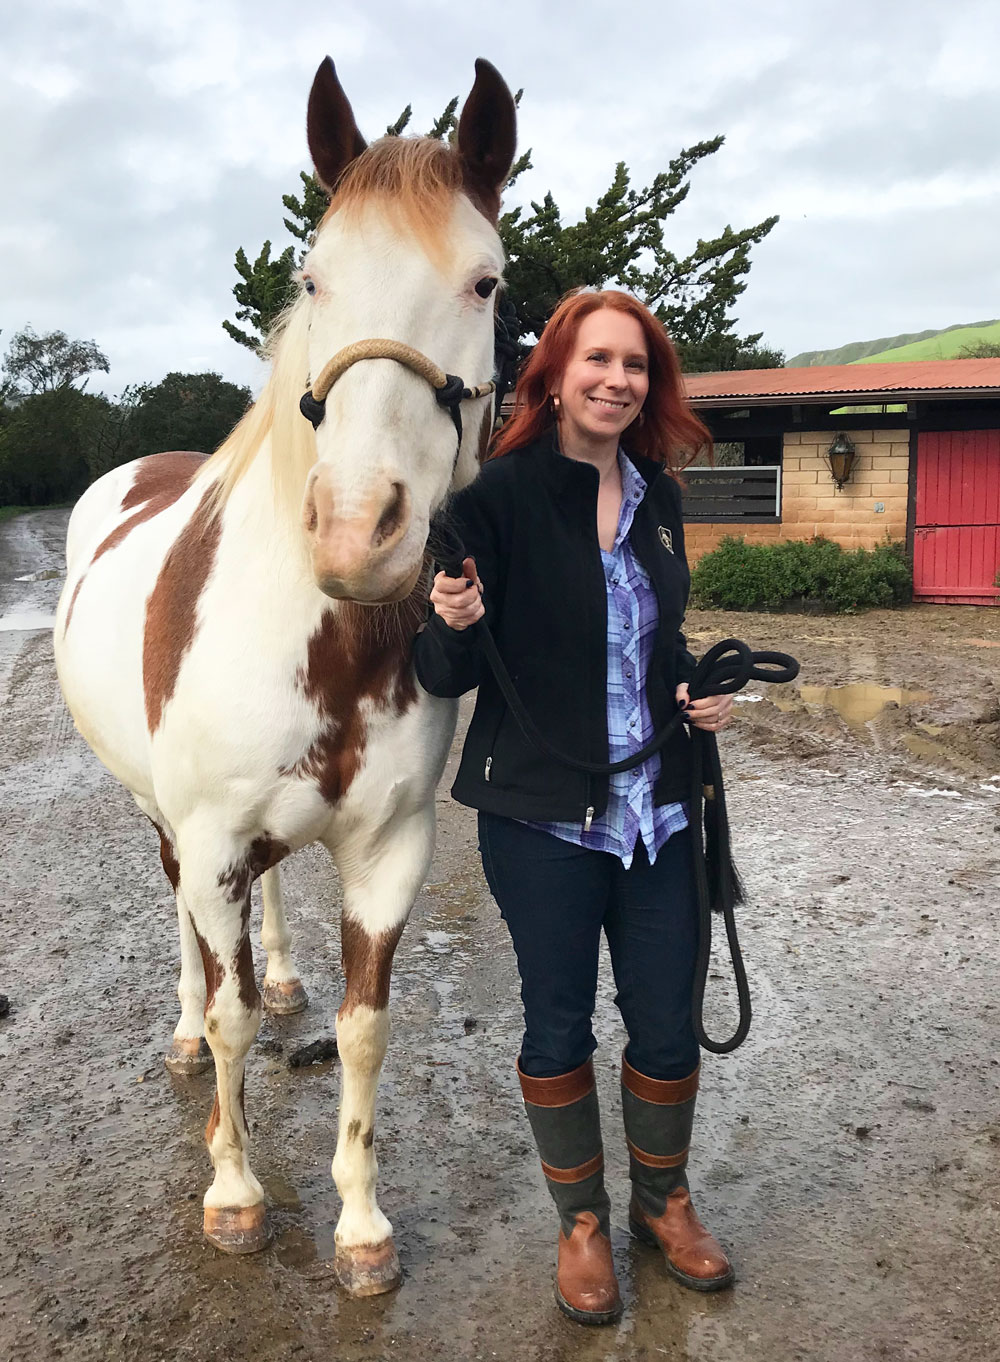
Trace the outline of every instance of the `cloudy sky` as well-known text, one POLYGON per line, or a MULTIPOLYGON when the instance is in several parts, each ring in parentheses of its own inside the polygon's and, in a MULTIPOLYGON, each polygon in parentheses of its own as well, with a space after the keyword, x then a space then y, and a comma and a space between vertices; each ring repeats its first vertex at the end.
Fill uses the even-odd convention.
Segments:
POLYGON ((214 371, 257 388, 262 366, 221 331, 221 319, 233 316, 234 253, 240 244, 255 255, 265 237, 284 247, 281 200, 307 164, 303 113, 313 73, 324 53, 332 54, 363 131, 374 137, 412 101, 415 130, 426 129, 452 94, 467 94, 478 54, 490 58, 514 88, 524 87, 519 140, 533 149, 534 168, 512 191, 515 201, 553 193, 568 222, 605 188, 619 159, 644 183, 682 146, 723 132, 725 148, 695 170, 690 197, 669 228, 675 248, 778 212, 782 221, 756 252, 738 323, 786 352, 1000 316, 1000 4, 995 0, 665 0, 460 3, 456 0, 301 0, 292 7, 248 0, 36 0, 7 8, 0 25, 4 58, 0 92, 0 345, 24 324, 97 341, 112 362, 106 392, 175 371, 214 371))

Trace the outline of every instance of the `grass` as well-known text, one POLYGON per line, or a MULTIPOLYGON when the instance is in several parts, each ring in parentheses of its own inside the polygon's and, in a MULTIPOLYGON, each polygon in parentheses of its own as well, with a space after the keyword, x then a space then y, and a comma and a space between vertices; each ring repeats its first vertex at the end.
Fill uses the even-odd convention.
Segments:
POLYGON ((71 507, 74 503, 70 502, 63 502, 46 505, 18 505, 0 506, 0 523, 24 514, 43 510, 64 509, 71 507))
POLYGON ((30 506, 0 506, 0 523, 7 520, 22 514, 42 508, 30 506))
POLYGON ((860 364, 960 358, 960 352, 964 347, 982 342, 1000 345, 1000 320, 992 323, 951 329, 933 337, 864 357, 852 362, 860 364))

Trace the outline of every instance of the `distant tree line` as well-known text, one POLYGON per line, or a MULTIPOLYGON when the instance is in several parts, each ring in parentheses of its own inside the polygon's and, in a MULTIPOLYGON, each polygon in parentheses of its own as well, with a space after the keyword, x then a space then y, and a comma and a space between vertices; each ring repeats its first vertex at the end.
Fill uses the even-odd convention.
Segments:
POLYGON ((110 469, 145 454, 178 449, 210 452, 220 444, 251 403, 250 390, 225 381, 216 373, 169 373, 159 383, 128 386, 117 400, 85 391, 89 377, 96 372, 109 372, 109 361, 94 341, 71 340, 61 330, 38 335, 30 326, 12 336, 0 370, 0 505, 42 505, 74 500, 92 481, 110 469))

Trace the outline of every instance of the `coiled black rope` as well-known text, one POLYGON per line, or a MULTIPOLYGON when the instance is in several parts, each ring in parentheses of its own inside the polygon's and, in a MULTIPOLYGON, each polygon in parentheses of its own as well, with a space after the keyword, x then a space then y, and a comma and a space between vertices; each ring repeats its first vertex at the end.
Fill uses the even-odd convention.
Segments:
MULTIPOLYGON (((719 1055, 732 1052, 746 1039, 752 1020, 751 999, 735 921, 735 907, 744 901, 743 886, 732 860, 723 778, 716 735, 692 726, 690 816, 693 838, 695 876, 699 913, 699 940, 692 994, 692 1023, 699 1046, 719 1055), (739 1022, 732 1036, 723 1042, 709 1038, 704 1025, 704 998, 711 955, 713 910, 723 915, 738 997, 739 1022)), ((729 638, 714 645, 700 660, 687 686, 691 700, 738 692, 750 679, 779 685, 793 681, 799 673, 799 661, 778 651, 752 651, 745 642, 729 638)), ((681 709, 639 751, 615 763, 592 763, 558 751, 540 732, 521 701, 484 619, 470 626, 506 702, 526 739, 547 757, 565 767, 592 775, 610 776, 639 766, 662 749, 683 721, 685 712, 681 709)), ((439 518, 432 525, 429 548, 448 577, 462 578, 466 550, 452 528, 439 518)))

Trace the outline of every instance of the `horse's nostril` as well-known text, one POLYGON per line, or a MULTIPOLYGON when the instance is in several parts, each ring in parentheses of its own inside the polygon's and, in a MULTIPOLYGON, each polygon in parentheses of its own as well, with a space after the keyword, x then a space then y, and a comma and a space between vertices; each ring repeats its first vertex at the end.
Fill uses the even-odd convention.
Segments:
POLYGON ((392 483, 392 495, 377 524, 373 537, 373 546, 378 547, 393 536, 399 528, 404 516, 406 504, 405 490, 401 483, 392 483))

